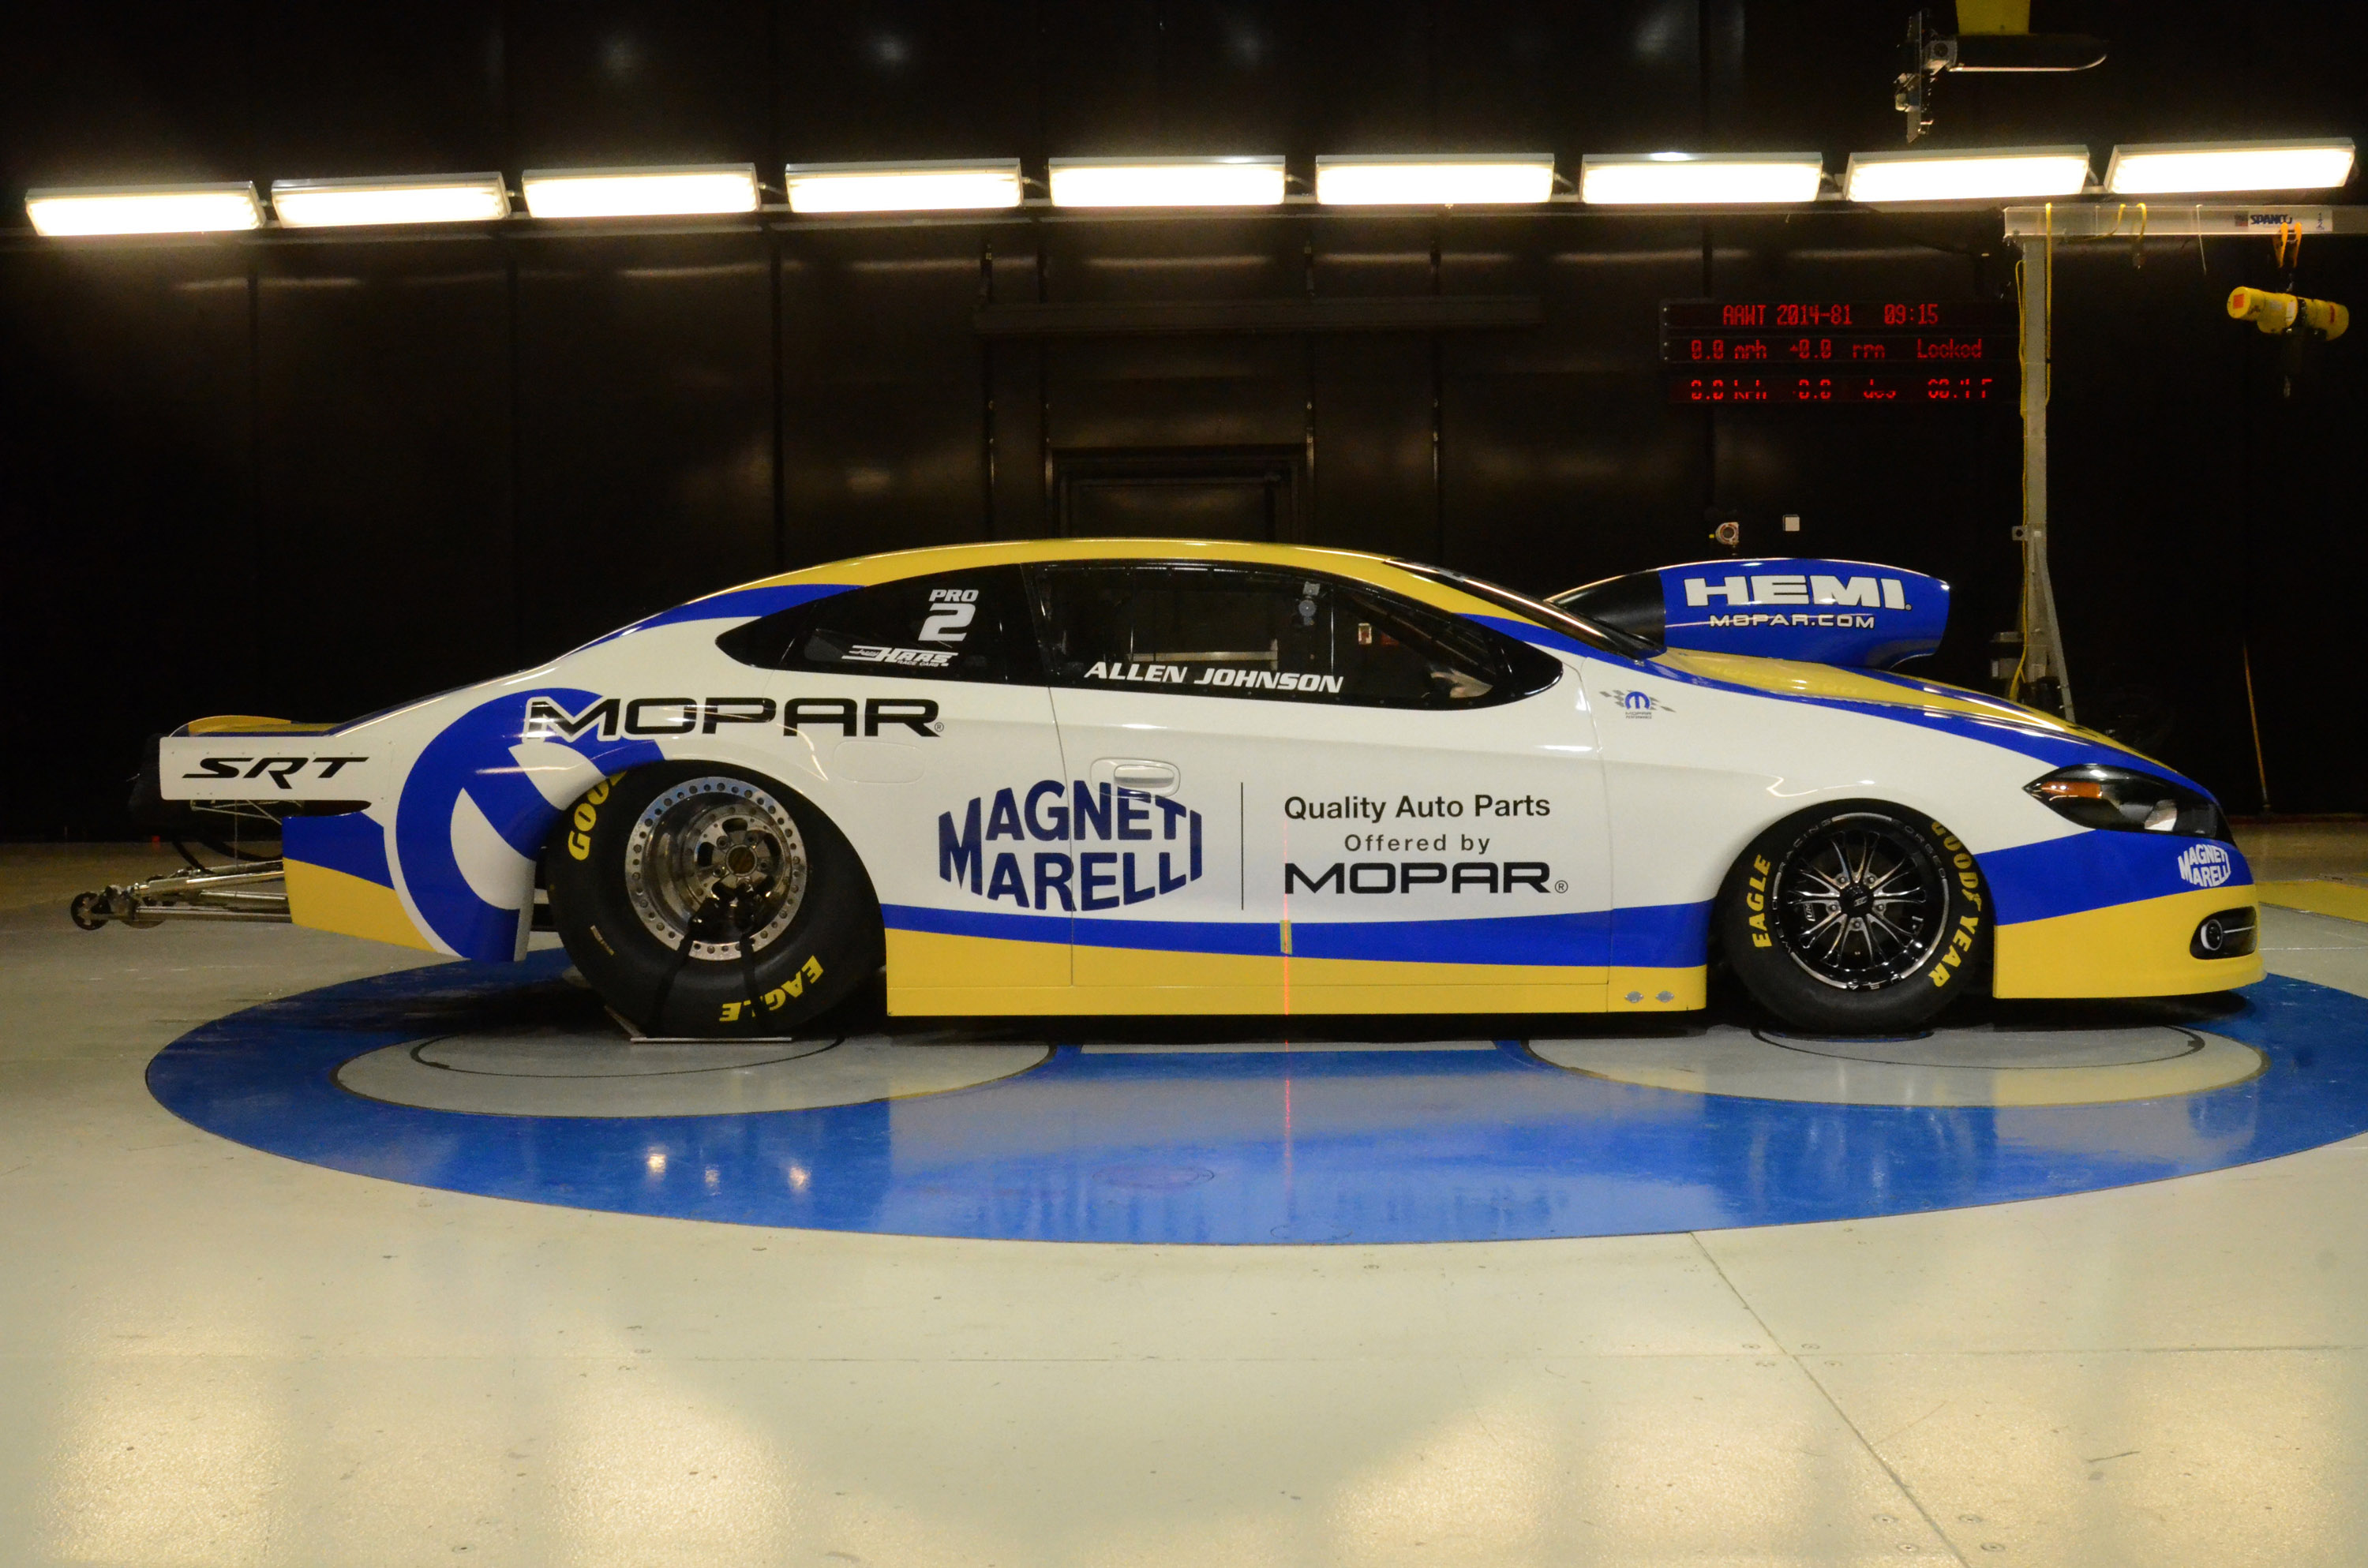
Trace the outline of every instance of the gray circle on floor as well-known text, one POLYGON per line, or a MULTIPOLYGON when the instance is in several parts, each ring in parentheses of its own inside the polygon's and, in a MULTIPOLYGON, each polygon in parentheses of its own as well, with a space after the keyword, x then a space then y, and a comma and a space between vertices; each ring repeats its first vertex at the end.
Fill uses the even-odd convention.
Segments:
POLYGON ((2261 1072, 2265 1060, 2252 1046, 2174 1025, 2114 1028, 1941 1028, 1918 1038, 1857 1040, 1789 1035, 1722 1025, 1685 1037, 1541 1040, 1531 1042, 1533 1054, 1553 1065, 1613 1081, 1693 1094, 1834 1105, 2032 1107, 2126 1102, 2196 1094, 2242 1082, 2261 1072))
POLYGON ((335 1074, 339 1087, 370 1100, 465 1114, 606 1119, 726 1115, 810 1109, 949 1092, 989 1083, 1037 1067, 1051 1056, 1051 1047, 1038 1042, 965 1043, 942 1035, 865 1036, 791 1042, 630 1042, 609 1032, 542 1031, 440 1037, 384 1047, 347 1062, 335 1074))

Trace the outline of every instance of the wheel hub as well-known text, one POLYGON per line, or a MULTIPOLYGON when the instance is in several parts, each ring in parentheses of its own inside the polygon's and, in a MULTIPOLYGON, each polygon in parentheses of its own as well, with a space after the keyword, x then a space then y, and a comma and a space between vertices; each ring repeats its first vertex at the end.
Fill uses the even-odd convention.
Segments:
POLYGON ((687 780, 653 800, 634 824, 625 854, 625 881, 630 900, 645 928, 665 945, 695 960, 724 962, 764 949, 790 926, 803 901, 811 867, 803 837, 785 807, 766 790, 745 779, 717 776, 687 780))
POLYGON ((1823 984, 1851 991, 1880 989, 1915 973, 1931 955, 1945 935, 1946 888, 1937 858, 1928 846, 1889 816, 1867 812, 1840 815, 1814 825, 1786 852, 1770 881, 1770 898, 1782 947, 1802 969, 1823 984))

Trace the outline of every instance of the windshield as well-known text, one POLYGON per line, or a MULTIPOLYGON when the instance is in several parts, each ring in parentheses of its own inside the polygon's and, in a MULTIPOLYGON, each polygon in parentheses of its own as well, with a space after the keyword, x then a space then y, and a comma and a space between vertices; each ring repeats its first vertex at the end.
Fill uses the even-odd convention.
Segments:
POLYGON ((1656 643, 1552 606, 1494 583, 1430 565, 1395 559, 1390 563, 1399 569, 1486 600, 1601 651, 1631 658, 1649 658, 1663 651, 1656 643))

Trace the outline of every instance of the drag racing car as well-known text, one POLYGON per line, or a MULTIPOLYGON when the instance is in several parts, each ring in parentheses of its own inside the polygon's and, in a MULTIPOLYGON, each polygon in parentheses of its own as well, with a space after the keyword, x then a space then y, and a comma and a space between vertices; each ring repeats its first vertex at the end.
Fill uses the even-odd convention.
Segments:
POLYGON ((516 960, 544 922, 614 1013, 651 1037, 788 1033, 883 970, 887 1008, 906 1015, 1682 1012, 1704 1006, 1707 970, 1722 960, 1767 1012, 1812 1032, 1907 1031, 1975 989, 2007 997, 2117 997, 2222 991, 2260 978, 2249 871, 2205 790, 2105 738, 2012 703, 1896 672, 1940 642, 1949 588, 1919 574, 1843 561, 1723 561, 1619 577, 1543 601, 1431 566, 1349 551, 1156 539, 979 544, 871 556, 785 574, 679 605, 530 669, 336 725, 200 719, 159 740, 142 790, 172 812, 244 814, 276 825, 281 858, 83 895, 76 921, 272 917, 476 960, 516 960))

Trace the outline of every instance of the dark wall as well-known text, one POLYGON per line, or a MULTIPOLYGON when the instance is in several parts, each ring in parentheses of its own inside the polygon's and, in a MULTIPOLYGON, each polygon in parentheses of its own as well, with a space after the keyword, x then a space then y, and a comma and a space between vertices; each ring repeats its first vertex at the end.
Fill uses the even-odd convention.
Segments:
MULTIPOLYGON (((1658 301, 1693 295, 2001 298, 2012 284, 1996 215, 1651 218, 1586 213, 1371 215, 1293 210, 1243 218, 725 223, 695 233, 448 234, 63 245, 0 234, 0 679, 26 725, 0 786, 0 835, 113 835, 140 735, 208 711, 340 717, 543 657, 638 614, 764 571, 885 548, 1055 531, 1067 479, 1174 454, 1282 464, 1296 538, 1430 557, 1539 591, 1708 552, 1706 513, 1739 513, 1747 549, 1883 559, 1950 577, 1959 609, 1935 673, 1980 683, 1988 635, 2013 620, 2020 431, 2010 403, 1982 410, 1710 411, 1666 406, 1655 358, 1658 301), (1304 298, 1491 294, 1535 298, 1543 324, 1495 331, 986 338, 973 325, 982 303, 1304 298)), ((1551 149, 1569 172, 1584 152, 1691 147, 1880 149, 1898 142, 1887 83, 1907 5, 1699 0, 953 4, 953 0, 315 6, 22 6, 0 48, 0 200, 36 185, 712 160, 797 161, 1144 152, 1283 152, 1303 177, 1316 152, 1551 149)), ((2057 586, 2082 714, 2140 729, 2241 811, 2260 803, 2244 674, 2249 658, 2271 798, 2283 811, 2368 810, 2368 740, 2351 680, 2351 596, 2368 567, 2353 454, 2368 406, 2358 343, 2326 346, 2287 397, 2277 347, 2220 314, 2231 285, 2278 282, 2265 241, 2151 242, 2060 249, 2052 433, 2057 586)), ((1944 82, 1938 141, 1963 145, 2361 131, 2362 24, 2348 6, 2041 4, 2039 25, 2108 35, 2110 63, 2078 78, 1944 82)), ((2368 240, 2310 241, 2296 278, 2303 290, 2368 306, 2368 240)))

